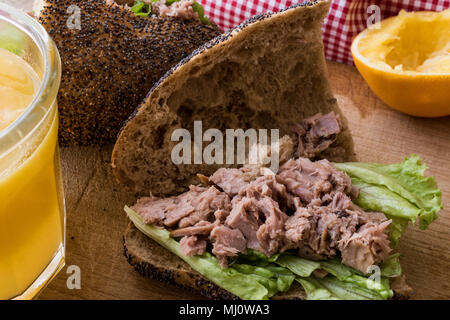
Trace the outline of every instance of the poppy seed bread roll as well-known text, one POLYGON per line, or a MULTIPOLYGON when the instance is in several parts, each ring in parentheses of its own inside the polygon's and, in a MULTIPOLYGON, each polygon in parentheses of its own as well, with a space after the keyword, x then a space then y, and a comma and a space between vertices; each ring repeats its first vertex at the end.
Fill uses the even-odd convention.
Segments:
POLYGON ((113 1, 95 0, 43 0, 35 4, 36 15, 57 45, 62 59, 62 79, 58 99, 60 119, 60 142, 65 145, 113 144, 123 123, 143 100, 150 89, 170 68, 202 44, 220 34, 220 30, 215 26, 208 26, 197 20, 187 20, 171 17, 138 17, 126 7, 117 4, 113 1))

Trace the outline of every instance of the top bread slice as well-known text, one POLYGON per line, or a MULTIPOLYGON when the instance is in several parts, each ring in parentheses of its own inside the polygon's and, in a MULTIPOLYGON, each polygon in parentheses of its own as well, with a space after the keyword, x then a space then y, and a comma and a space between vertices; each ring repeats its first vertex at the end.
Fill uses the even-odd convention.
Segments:
POLYGON ((232 30, 214 39, 201 47, 169 71, 154 87, 121 132, 112 155, 113 172, 120 182, 139 194, 162 196, 184 192, 189 185, 198 183, 197 174, 211 175, 220 165, 194 164, 176 165, 171 161, 171 150, 178 142, 171 141, 172 132, 179 127, 193 131, 193 121, 202 120, 203 132, 209 128, 226 129, 249 128, 280 129, 280 137, 289 132, 293 125, 312 115, 334 111, 340 118, 342 130, 329 150, 321 155, 332 161, 346 161, 354 158, 353 144, 346 120, 342 114, 331 91, 328 79, 321 36, 321 24, 329 9, 329 1, 315 1, 293 6, 279 13, 258 15, 232 30))
POLYGON ((35 14, 57 45, 62 61, 62 77, 58 100, 60 119, 60 144, 67 145, 113 144, 124 122, 142 101, 150 89, 168 70, 198 47, 221 33, 217 26, 208 26, 197 20, 184 20, 173 17, 136 17, 128 8, 118 5, 113 0, 41 0, 35 3, 35 14))

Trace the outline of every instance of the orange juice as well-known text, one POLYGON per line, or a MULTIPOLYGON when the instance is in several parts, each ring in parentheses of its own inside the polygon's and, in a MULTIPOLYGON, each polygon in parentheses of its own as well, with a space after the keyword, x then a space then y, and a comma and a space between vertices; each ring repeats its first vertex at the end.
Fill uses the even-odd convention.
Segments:
POLYGON ((9 51, 0 48, 0 131, 7 127, 23 113, 34 97, 39 86, 40 80, 38 76, 31 66, 19 57, 9 51))
MULTIPOLYGON (((7 299, 23 295, 28 289, 28 294, 23 297, 33 297, 50 278, 39 278, 64 247, 64 212, 61 199, 60 171, 57 144, 57 130, 58 124, 56 107, 50 109, 40 126, 40 130, 35 130, 6 156, 0 155, 0 299, 7 299)), ((41 80, 30 66, 24 60, 5 50, 0 49, 0 132, 7 129, 24 112, 39 90, 41 80)), ((62 267, 64 253, 58 257, 56 269, 62 267)))

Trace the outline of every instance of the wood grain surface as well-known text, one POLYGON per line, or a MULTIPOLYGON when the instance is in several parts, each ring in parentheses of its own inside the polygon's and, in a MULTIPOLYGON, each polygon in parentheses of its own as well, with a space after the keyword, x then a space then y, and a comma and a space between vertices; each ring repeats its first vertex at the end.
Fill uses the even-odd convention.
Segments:
MULTIPOLYGON (((450 117, 438 119, 422 119, 410 117, 389 109, 374 96, 354 67, 332 63, 328 63, 333 90, 340 106, 347 117, 354 137, 357 156, 360 161, 388 163, 398 162, 411 153, 418 153, 429 166, 428 173, 435 176, 442 191, 444 208, 439 215, 439 219, 424 232, 413 226, 402 237, 399 249, 402 255, 401 260, 408 282, 414 290, 414 299, 450 299, 450 117)), ((39 299, 191 299, 202 298, 196 294, 140 277, 127 263, 123 256, 121 238, 127 222, 123 209, 124 204, 132 204, 134 197, 123 190, 112 178, 109 164, 111 148, 81 147, 61 150, 67 212, 67 265, 78 265, 81 270, 81 290, 69 290, 66 285, 68 275, 65 268, 41 294, 39 299)))

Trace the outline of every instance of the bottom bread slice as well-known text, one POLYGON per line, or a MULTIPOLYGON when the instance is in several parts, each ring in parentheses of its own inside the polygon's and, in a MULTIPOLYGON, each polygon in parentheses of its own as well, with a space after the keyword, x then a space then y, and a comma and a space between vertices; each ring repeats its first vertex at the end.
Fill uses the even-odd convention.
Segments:
MULTIPOLYGON (((135 270, 145 277, 172 284, 178 287, 198 292, 203 295, 211 299, 232 300, 240 299, 239 298, 208 280, 194 270, 184 261, 161 246, 141 232, 130 222, 124 234, 123 238, 124 254, 129 264, 133 266, 135 270)), ((288 292, 279 294, 270 298, 277 300, 302 300, 306 299, 306 295, 302 287, 295 281, 288 292)), ((394 299, 409 299, 411 292, 411 288, 407 286, 403 276, 391 282, 392 288, 394 291, 394 299)))

